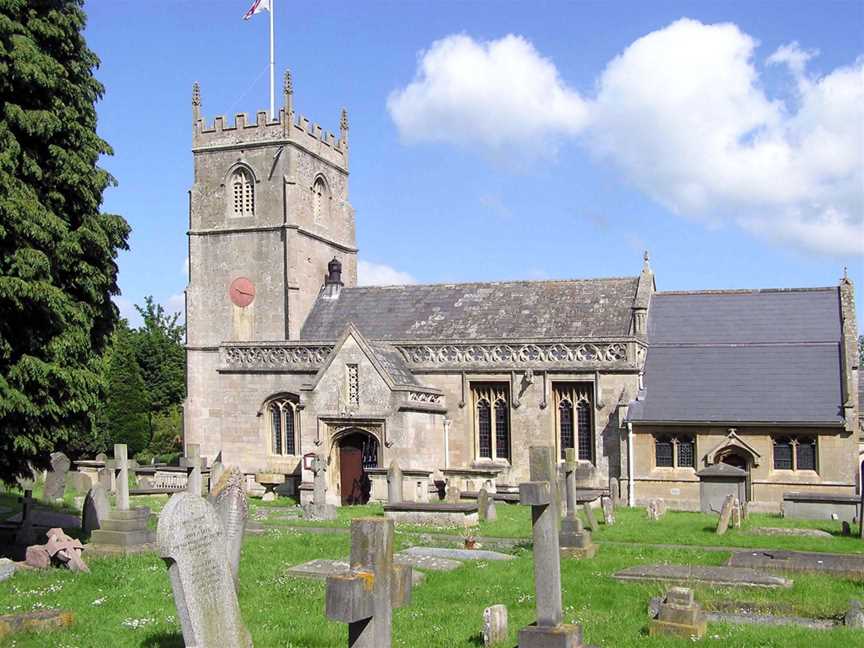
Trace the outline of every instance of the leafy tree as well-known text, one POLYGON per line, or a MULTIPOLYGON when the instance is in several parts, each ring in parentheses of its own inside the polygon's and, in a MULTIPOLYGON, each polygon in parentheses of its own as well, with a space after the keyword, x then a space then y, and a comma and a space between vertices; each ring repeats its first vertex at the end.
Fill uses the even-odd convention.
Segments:
POLYGON ((151 437, 156 431, 152 420, 155 415, 181 403, 185 395, 185 378, 186 362, 183 340, 185 333, 185 326, 178 324, 179 314, 166 314, 162 305, 154 302, 152 296, 146 296, 144 307, 135 305, 143 320, 143 325, 134 332, 134 341, 136 357, 146 386, 151 426, 151 437))
POLYGON ((88 48, 82 34, 85 23, 81 0, 0 0, 0 479, 8 482, 27 471, 28 462, 44 468, 50 451, 64 446, 73 438, 91 433, 101 389, 100 358, 119 315, 109 296, 118 293, 116 257, 119 249, 127 249, 129 226, 121 216, 99 213, 104 191, 114 179, 96 164, 100 155, 111 154, 110 146, 97 135, 95 103, 103 94, 103 86, 92 76, 99 59, 88 48))
POLYGON ((123 320, 115 333, 108 366, 108 382, 107 395, 104 410, 104 425, 112 443, 126 443, 131 457, 148 446, 150 436, 146 390, 141 371, 137 363, 133 343, 133 335, 123 320))

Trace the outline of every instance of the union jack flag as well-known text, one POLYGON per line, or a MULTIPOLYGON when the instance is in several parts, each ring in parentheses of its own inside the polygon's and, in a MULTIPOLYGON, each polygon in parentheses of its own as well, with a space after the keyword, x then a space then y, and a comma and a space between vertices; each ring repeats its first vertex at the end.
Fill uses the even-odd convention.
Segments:
POLYGON ((270 0, 254 0, 251 6, 244 15, 243 18, 244 20, 248 20, 254 15, 260 12, 265 11, 271 11, 270 0))

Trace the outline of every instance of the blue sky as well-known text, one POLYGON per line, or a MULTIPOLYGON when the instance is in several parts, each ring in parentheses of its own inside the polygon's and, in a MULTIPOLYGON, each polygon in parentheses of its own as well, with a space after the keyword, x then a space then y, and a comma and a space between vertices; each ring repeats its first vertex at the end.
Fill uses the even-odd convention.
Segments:
MULTIPOLYGON (((646 247, 661 290, 779 287, 835 285, 846 265, 859 293, 859 323, 864 319, 864 179, 864 101, 864 4, 857 2, 340 2, 299 3, 276 0, 276 68, 293 70, 296 111, 336 132, 340 107, 349 108, 351 148, 350 199, 356 210, 362 279, 369 282, 400 280, 425 282, 618 276, 638 274, 646 247)), ((129 316, 148 293, 171 308, 180 308, 185 281, 187 191, 191 183, 191 84, 200 81, 205 118, 267 107, 267 14, 241 19, 251 0, 87 1, 87 42, 103 61, 97 75, 107 88, 99 110, 99 131, 116 152, 103 163, 120 183, 105 194, 105 209, 125 216, 132 226, 131 250, 120 257, 121 312, 129 316)))

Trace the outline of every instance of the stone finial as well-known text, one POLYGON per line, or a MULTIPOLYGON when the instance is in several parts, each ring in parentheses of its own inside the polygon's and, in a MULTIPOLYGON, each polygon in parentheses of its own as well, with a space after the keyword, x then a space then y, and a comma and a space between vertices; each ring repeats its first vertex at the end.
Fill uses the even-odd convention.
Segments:
POLYGON ((290 69, 286 69, 283 78, 283 98, 284 116, 285 122, 289 127, 293 120, 293 81, 290 69))
POLYGON ((192 102, 193 122, 197 122, 201 117, 201 106, 200 85, 197 81, 193 83, 192 94, 192 102))
POLYGON ((343 107, 341 111, 340 124, 340 139, 343 144, 347 146, 348 140, 348 135, 349 127, 348 114, 347 109, 343 107))
POLYGON ((286 69, 284 74, 283 81, 283 92, 287 94, 293 94, 293 86, 292 75, 290 69, 286 69))
POLYGON ((643 254, 643 269, 647 270, 651 268, 649 263, 650 259, 648 250, 645 250, 643 254))

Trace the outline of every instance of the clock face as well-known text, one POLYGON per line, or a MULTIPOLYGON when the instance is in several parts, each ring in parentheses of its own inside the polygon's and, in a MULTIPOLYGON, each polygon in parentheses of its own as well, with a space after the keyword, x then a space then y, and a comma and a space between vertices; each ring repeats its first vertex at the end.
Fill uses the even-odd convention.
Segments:
POLYGON ((253 283, 246 277, 238 277, 231 282, 229 289, 229 295, 232 302, 239 307, 245 307, 251 304, 255 296, 255 288, 253 283))

